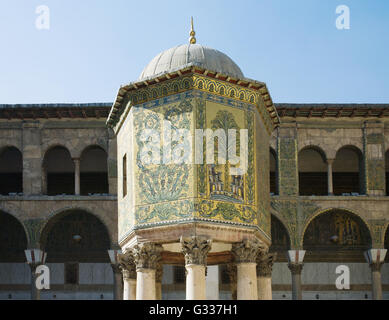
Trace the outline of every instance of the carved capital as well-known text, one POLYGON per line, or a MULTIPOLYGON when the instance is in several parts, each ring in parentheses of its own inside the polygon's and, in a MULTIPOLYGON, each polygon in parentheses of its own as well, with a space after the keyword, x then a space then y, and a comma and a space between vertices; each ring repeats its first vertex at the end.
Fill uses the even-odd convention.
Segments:
POLYGON ((137 269, 152 269, 156 270, 157 266, 161 259, 162 246, 157 244, 148 242, 149 243, 140 243, 136 245, 132 248, 132 253, 134 257, 134 261, 137 269))
POLYGON ((180 241, 182 246, 182 251, 185 256, 185 264, 188 265, 194 264, 197 265, 202 265, 206 266, 207 255, 211 248, 212 241, 206 237, 200 236, 193 236, 191 237, 181 237, 180 241))
POLYGON ((266 277, 268 278, 272 276, 272 268, 276 259, 277 255, 276 253, 267 253, 265 254, 261 254, 258 256, 257 263, 257 276, 260 277, 266 277))
POLYGON ((137 275, 136 274, 136 269, 135 265, 134 258, 131 252, 127 252, 126 254, 119 254, 118 257, 118 269, 120 269, 123 274, 123 279, 125 280, 132 279, 136 279, 137 275))
POLYGON ((290 270, 293 276, 294 275, 301 275, 301 274, 303 267, 303 263, 290 263, 289 262, 288 267, 290 270))
POLYGON ((246 239, 241 242, 232 244, 232 253, 234 257, 235 261, 235 263, 255 263, 260 250, 266 250, 266 247, 257 240, 252 240, 246 239))

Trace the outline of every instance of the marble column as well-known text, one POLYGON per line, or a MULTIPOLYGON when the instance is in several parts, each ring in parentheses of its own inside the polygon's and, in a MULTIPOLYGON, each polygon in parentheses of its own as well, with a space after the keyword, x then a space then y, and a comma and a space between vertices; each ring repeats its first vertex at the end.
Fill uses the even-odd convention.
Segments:
POLYGON ((257 280, 256 267, 256 262, 258 254, 260 249, 264 249, 264 245, 263 247, 258 240, 250 240, 246 239, 239 243, 234 243, 232 246, 232 252, 237 268, 237 300, 257 300, 258 298, 257 280))
POLYGON ((136 282, 137 284, 136 277, 137 277, 136 268, 133 255, 130 251, 125 254, 120 254, 118 258, 123 278, 123 300, 136 300, 136 282))
POLYGON ((149 243, 140 243, 134 246, 132 250, 136 267, 137 276, 136 293, 136 300, 156 300, 157 297, 156 292, 156 272, 157 266, 161 259, 162 246, 157 244, 148 242, 149 243))
POLYGON ((80 159, 78 158, 74 158, 73 161, 74 161, 75 171, 75 195, 80 195, 80 159))
POLYGON ((292 278, 292 299, 295 300, 302 300, 302 292, 301 275, 303 267, 303 260, 305 255, 305 251, 303 250, 291 250, 289 251, 288 252, 288 261, 289 259, 288 268, 290 269, 292 278))
POLYGON ((272 268, 276 258, 276 254, 265 253, 263 254, 259 254, 259 257, 257 261, 257 276, 258 296, 258 300, 272 300, 272 268))
POLYGON ((327 176, 328 184, 327 182, 328 188, 328 195, 333 195, 333 165, 334 159, 327 159, 327 176))
POLYGON ((229 263, 231 264, 227 264, 227 271, 230 281, 230 288, 231 292, 232 300, 237 300, 237 268, 235 264, 233 263, 229 263))
POLYGON ((35 264, 29 264, 29 265, 31 272, 31 300, 40 300, 40 291, 42 291, 38 289, 36 285, 36 280, 38 276, 36 273, 36 268, 39 266, 35 264))
POLYGON ((162 300, 162 287, 163 269, 163 265, 162 263, 158 263, 156 271, 156 300, 162 300))
POLYGON ((123 277, 122 270, 119 265, 115 264, 111 264, 114 276, 114 293, 113 300, 123 300, 123 277))
POLYGON ((193 236, 191 237, 181 237, 180 241, 182 247, 182 251, 185 256, 186 278, 186 300, 206 300, 206 267, 207 253, 211 250, 212 240, 202 236, 193 236))
POLYGON ((36 274, 36 270, 38 266, 43 265, 44 265, 46 260, 47 254, 43 251, 39 249, 26 249, 25 252, 26 259, 31 271, 31 300, 40 300, 40 289, 37 288, 36 281, 39 274, 36 274))
POLYGON ((369 264, 371 270, 372 280, 372 296, 373 300, 382 300, 383 296, 382 295, 381 269, 384 262, 387 251, 386 249, 371 249, 365 253, 366 260, 369 264))

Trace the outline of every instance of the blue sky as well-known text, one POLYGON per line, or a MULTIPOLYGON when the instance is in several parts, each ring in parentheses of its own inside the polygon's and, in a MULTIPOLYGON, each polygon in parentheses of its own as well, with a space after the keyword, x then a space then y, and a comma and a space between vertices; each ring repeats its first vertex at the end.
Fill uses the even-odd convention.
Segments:
POLYGON ((0 0, 0 103, 57 103, 112 102, 120 85, 136 80, 146 64, 161 51, 188 41, 190 15, 194 16, 198 43, 215 48, 227 54, 239 65, 246 76, 267 83, 274 101, 296 103, 389 103, 389 1, 385 0, 229 0, 166 1, 93 0, 0 0), (337 16, 335 10, 338 5, 349 5, 351 16, 351 30, 339 30, 334 26, 337 16), (47 5, 50 10, 50 30, 38 30, 35 26, 36 15, 35 10, 38 5, 47 5))

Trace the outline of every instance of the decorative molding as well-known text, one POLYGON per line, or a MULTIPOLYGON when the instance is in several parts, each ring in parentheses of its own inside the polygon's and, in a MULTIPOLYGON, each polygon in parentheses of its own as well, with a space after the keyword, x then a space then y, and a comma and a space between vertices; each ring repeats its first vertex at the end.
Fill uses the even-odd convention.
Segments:
POLYGON ((180 241, 182 246, 182 251, 185 256, 185 265, 189 265, 193 264, 206 266, 207 256, 208 252, 211 250, 212 240, 206 237, 202 236, 194 236, 190 237, 181 237, 180 241))

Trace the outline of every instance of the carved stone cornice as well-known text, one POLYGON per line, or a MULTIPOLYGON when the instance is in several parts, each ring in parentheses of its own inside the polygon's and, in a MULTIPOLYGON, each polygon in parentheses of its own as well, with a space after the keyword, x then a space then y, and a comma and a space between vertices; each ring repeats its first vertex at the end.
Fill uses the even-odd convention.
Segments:
POLYGON ((264 277, 271 278, 272 274, 272 268, 276 259, 277 255, 276 253, 267 253, 263 255, 259 254, 257 261, 257 276, 260 277, 264 277))
POLYGON ((206 237, 202 236, 194 236, 190 237, 181 237, 180 241, 182 246, 182 251, 185 256, 185 264, 188 265, 194 264, 197 265, 202 265, 206 266, 207 256, 208 252, 211 250, 212 240, 206 237))
POLYGON ((373 262, 375 263, 370 263, 369 266, 372 272, 381 272, 381 269, 384 263, 385 262, 373 262))
POLYGON ((231 251, 234 257, 235 263, 256 263, 257 257, 260 251, 262 250, 266 250, 266 247, 257 240, 246 239, 241 242, 232 244, 232 249, 231 251))
POLYGON ((290 270, 293 276, 294 275, 301 275, 301 274, 303 267, 304 264, 302 263, 297 263, 299 264, 294 263, 290 263, 289 262, 288 267, 290 270))
POLYGON ((161 259, 162 246, 151 242, 145 243, 140 243, 136 245, 132 248, 132 253, 134 257, 134 261, 137 269, 152 269, 156 270, 157 266, 161 259))
POLYGON ((118 257, 118 269, 120 269, 123 274, 123 278, 124 280, 131 279, 136 279, 137 275, 136 272, 136 268, 134 260, 134 258, 131 252, 127 252, 126 254, 119 254, 118 257))

